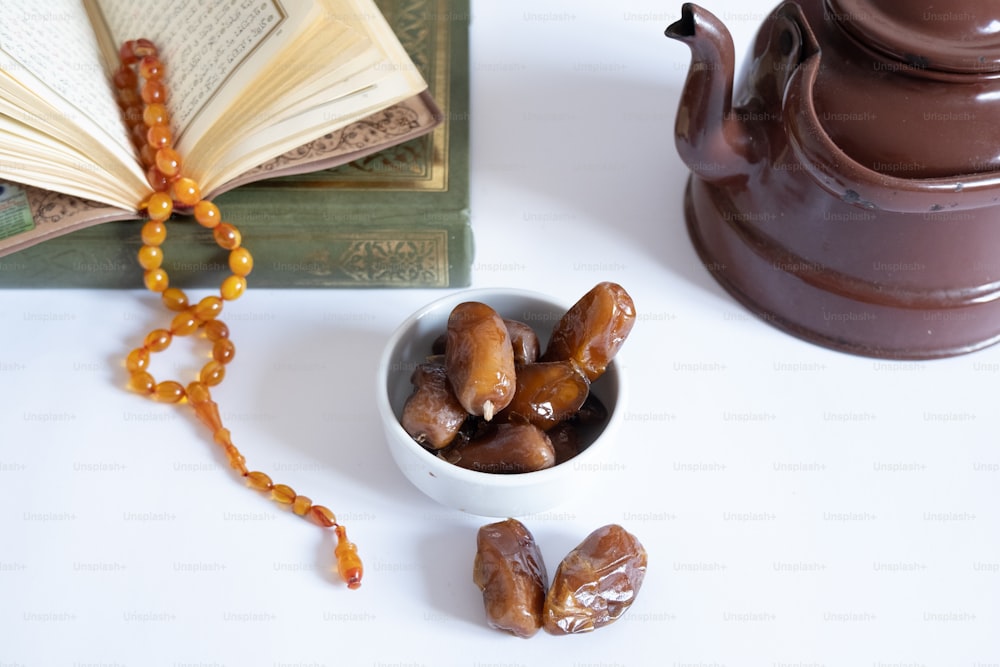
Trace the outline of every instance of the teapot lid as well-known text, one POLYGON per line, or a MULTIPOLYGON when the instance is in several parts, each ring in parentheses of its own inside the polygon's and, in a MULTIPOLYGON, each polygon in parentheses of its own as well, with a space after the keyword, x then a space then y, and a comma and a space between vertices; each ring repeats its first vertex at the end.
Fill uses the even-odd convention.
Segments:
POLYGON ((826 0, 828 17, 838 22, 862 42, 883 53, 917 68, 959 73, 1000 73, 1000 8, 991 0, 950 0, 945 3, 929 0, 900 2, 896 0, 826 0))

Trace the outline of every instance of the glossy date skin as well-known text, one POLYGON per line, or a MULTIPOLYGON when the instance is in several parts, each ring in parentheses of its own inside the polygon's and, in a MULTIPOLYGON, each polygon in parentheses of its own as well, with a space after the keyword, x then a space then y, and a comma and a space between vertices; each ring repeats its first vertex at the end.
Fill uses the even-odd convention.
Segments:
POLYGON ((512 474, 536 471, 551 467, 555 464, 556 456, 552 443, 543 431, 531 423, 491 423, 474 436, 465 444, 460 444, 448 450, 441 455, 444 460, 467 469, 498 474, 512 474))
POLYGON ((543 628, 549 633, 558 635, 590 632, 615 621, 632 605, 642 585, 647 565, 647 552, 636 538, 618 524, 609 524, 594 531, 562 560, 557 569, 543 607, 543 628))
POLYGON ((610 282, 603 282, 598 284, 577 301, 563 316, 554 329, 540 361, 559 361, 570 360, 576 363, 591 382, 602 375, 621 347, 634 326, 636 315, 634 303, 630 295, 620 285, 610 282))
POLYGON ((530 531, 515 518, 480 527, 477 537, 477 549, 473 569, 473 581, 481 590, 488 623, 493 627, 526 639, 536 634, 542 624, 542 612, 548 584, 548 577, 541 553, 530 531))
POLYGON ((546 431, 558 424, 575 417, 589 395, 590 383, 574 363, 567 361, 557 362, 538 362, 518 366, 514 396, 506 408, 500 413, 500 417, 513 422, 528 422, 546 431))
POLYGON ((502 317, 488 305, 478 302, 464 302, 454 307, 448 319, 444 354, 446 372, 456 397, 469 414, 482 417, 488 421, 509 403, 514 393, 516 377, 513 349, 507 327, 502 317))
POLYGON ((443 360, 420 363, 411 376, 411 382, 415 388, 404 405, 401 423, 406 432, 417 442, 430 449, 437 450, 452 444, 469 415, 455 396, 449 383, 443 360))

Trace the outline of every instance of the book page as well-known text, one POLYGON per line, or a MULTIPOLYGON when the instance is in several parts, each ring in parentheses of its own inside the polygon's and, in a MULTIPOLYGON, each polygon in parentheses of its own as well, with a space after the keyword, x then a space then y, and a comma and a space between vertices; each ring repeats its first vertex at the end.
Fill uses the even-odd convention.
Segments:
POLYGON ((313 7, 313 2, 270 0, 234 0, 230 2, 207 2, 203 0, 174 0, 167 5, 161 0, 94 0, 115 48, 126 40, 148 38, 155 43, 166 66, 166 82, 169 92, 168 105, 171 112, 176 147, 184 156, 200 136, 199 124, 211 123, 220 98, 228 98, 227 86, 243 87, 259 68, 272 59, 308 24, 313 7))
MULTIPOLYGON (((134 150, 129 140, 95 39, 90 29, 86 13, 78 0, 53 0, 43 3, 26 0, 4 0, 5 20, 0 21, 0 90, 5 100, 15 101, 21 110, 14 120, 65 142, 74 154, 72 160, 79 165, 81 177, 85 179, 87 171, 103 171, 106 166, 125 182, 129 191, 141 190, 145 181, 134 150)), ((17 182, 26 178, 43 181, 44 173, 7 174, 0 168, 0 173, 17 182)), ((133 209, 138 197, 128 195, 129 202, 110 202, 133 209)), ((58 160, 60 151, 56 150, 48 156, 58 160)))

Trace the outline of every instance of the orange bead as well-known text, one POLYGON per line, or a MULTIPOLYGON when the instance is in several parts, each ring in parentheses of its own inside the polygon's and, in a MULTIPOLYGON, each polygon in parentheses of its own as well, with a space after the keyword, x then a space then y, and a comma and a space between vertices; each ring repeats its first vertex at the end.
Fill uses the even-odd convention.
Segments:
POLYGON ((228 262, 231 271, 238 276, 246 276, 252 271, 254 262, 251 253, 244 247, 240 247, 231 251, 229 255, 228 262))
POLYGON ((136 42, 135 40, 124 41, 119 49, 119 59, 124 66, 134 64, 138 59, 134 52, 134 49, 136 42))
MULTIPOLYGON (((173 209, 173 203, 168 194, 158 191, 152 194, 146 204, 147 215, 154 221, 164 221, 171 216, 173 209)), ((149 243, 152 245, 159 245, 156 243, 149 243)))
POLYGON ((181 158, 177 151, 169 147, 165 147, 157 150, 155 157, 155 165, 163 174, 169 178, 180 173, 181 167, 181 158))
POLYGON ((186 177, 181 177, 172 184, 172 191, 174 200, 180 204, 186 206, 193 206, 201 200, 200 186, 194 180, 186 177))
POLYGON ((199 373, 199 381, 209 386, 216 386, 222 382, 225 376, 225 366, 219 362, 213 359, 205 364, 199 373))
POLYGON ((141 230, 141 238, 144 244, 157 246, 162 244, 166 240, 167 230, 162 221, 156 220, 146 221, 141 230))
POLYGON ((163 260, 163 251, 158 245, 145 245, 140 248, 137 256, 140 266, 147 271, 160 268, 163 260))
POLYGON ((223 307, 223 302, 219 297, 209 296, 200 300, 196 307, 195 313, 199 319, 207 322, 216 318, 221 314, 223 307))
POLYGON ((144 346, 153 352, 159 352, 164 350, 169 346, 172 341, 172 336, 171 332, 165 329, 156 329, 148 333, 144 341, 144 346))
POLYGON ((189 401, 193 404, 199 404, 211 402, 211 395, 209 387, 199 382, 195 381, 188 384, 186 391, 189 401))
POLYGON ((135 58, 142 58, 149 55, 158 55, 158 50, 154 43, 150 40, 146 38, 141 38, 131 42, 131 48, 135 58))
POLYGON ((312 507, 311 499, 306 496, 299 495, 295 497, 292 503, 292 511, 297 515, 304 516, 309 512, 312 507))
POLYGON ((163 104, 153 103, 144 106, 142 113, 143 122, 148 127, 159 125, 168 125, 169 119, 169 115, 167 109, 163 104))
MULTIPOLYGON (((143 144, 140 148, 139 152, 140 160, 144 168, 147 168, 147 181, 153 186, 151 174, 148 170, 152 167, 155 161, 155 150, 147 144, 143 144)), ((161 190, 154 186, 154 190, 161 191, 161 190)))
POLYGON ((138 69, 139 75, 146 79, 157 79, 162 78, 164 71, 164 67, 162 61, 155 55, 147 55, 140 60, 138 69))
POLYGON ((218 207, 212 202, 207 200, 203 200, 195 204, 193 213, 197 222, 204 227, 209 228, 214 228, 222 221, 218 207))
POLYGON ((289 486, 282 484, 275 484, 271 490, 273 499, 277 502, 283 504, 292 504, 296 497, 296 493, 289 486))
POLYGON ((124 109, 142 103, 141 97, 135 89, 131 88, 128 88, 119 90, 119 105, 124 109))
POLYGON ((161 124, 156 124, 147 128, 144 133, 144 138, 147 144, 156 149, 172 146, 172 132, 168 126, 161 124))
POLYGON ((161 268, 157 268, 144 272, 144 284, 149 291, 161 293, 169 287, 169 278, 167 272, 161 268))
MULTIPOLYGON (((147 181, 155 192, 162 193, 167 193, 170 188, 170 184, 175 177, 169 177, 161 172, 156 166, 150 166, 146 172, 147 181)), ((156 150, 146 144, 150 151, 156 150)), ((155 163, 155 152, 151 160, 155 163)))
POLYGON ((152 394, 156 386, 156 382, 152 375, 146 371, 137 371, 130 375, 128 386, 130 390, 143 394, 152 394))
POLYGON ((321 527, 332 527, 336 525, 336 518, 332 511, 321 505, 313 505, 308 512, 308 518, 321 527))
POLYGON ((171 323, 170 330, 174 335, 183 336, 190 335, 196 331, 202 322, 194 315, 193 309, 188 310, 178 313, 173 319, 171 323))
POLYGON ((247 483, 254 489, 262 491, 270 490, 273 486, 271 478, 263 472, 255 471, 249 473, 246 475, 247 483))
POLYGON ((150 79, 145 81, 141 88, 140 95, 141 99, 147 104, 156 103, 165 103, 166 99, 166 88, 161 79, 150 79))
POLYGON ((213 230, 213 235, 216 242, 222 249, 231 250, 240 247, 242 240, 241 234, 237 228, 230 224, 223 222, 216 226, 213 230))
POLYGON ((220 339, 213 344, 212 355, 213 359, 223 364, 227 364, 231 362, 235 354, 235 347, 231 340, 227 339, 220 339))
POLYGON ((221 320, 214 319, 205 322, 203 328, 207 338, 213 341, 217 341, 221 339, 225 339, 229 337, 229 327, 221 320))
POLYGON ((176 403, 181 401, 185 395, 184 387, 180 383, 173 381, 166 381, 157 383, 152 395, 155 400, 166 403, 176 403))
POLYGON ((126 359, 126 369, 131 373, 147 369, 150 361, 150 353, 148 349, 144 348, 136 348, 129 353, 126 359))
POLYGON ((247 284, 246 279, 241 276, 236 275, 232 275, 224 279, 220 287, 220 293, 222 298, 227 301, 231 301, 237 299, 245 292, 247 284))
POLYGON ((213 435, 213 441, 217 444, 226 448, 228 453, 229 448, 235 448, 232 442, 230 429, 225 428, 219 428, 213 435))
POLYGON ((116 88, 121 89, 134 89, 138 82, 137 76, 134 69, 124 64, 117 69, 113 75, 112 80, 116 88))
POLYGON ((174 287, 164 290, 161 296, 162 301, 165 307, 172 311, 179 312, 188 308, 189 304, 187 295, 179 288, 174 287))
POLYGON ((338 568, 338 572, 349 588, 353 590, 360 587, 363 575, 363 564, 358 554, 356 545, 349 541, 344 526, 337 526, 335 530, 338 542, 335 552, 338 568))

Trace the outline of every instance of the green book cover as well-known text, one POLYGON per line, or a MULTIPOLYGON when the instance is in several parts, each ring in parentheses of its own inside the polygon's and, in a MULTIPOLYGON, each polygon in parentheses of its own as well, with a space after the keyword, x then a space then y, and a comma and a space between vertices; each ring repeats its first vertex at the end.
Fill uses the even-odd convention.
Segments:
MULTIPOLYGON (((445 118, 432 132, 336 168, 301 175, 280 177, 245 185, 215 198, 225 220, 237 225, 256 261, 248 280, 251 287, 452 287, 469 285, 474 248, 468 208, 469 82, 468 53, 469 0, 376 0, 429 87, 428 91, 445 118)), ((142 274, 135 257, 141 245, 138 221, 116 221, 78 230, 0 258, 0 287, 64 287, 141 288, 142 274)), ((189 218, 176 216, 168 225, 168 238, 163 247, 172 284, 181 287, 215 287, 228 273, 227 252, 216 247, 210 233, 189 218)))

